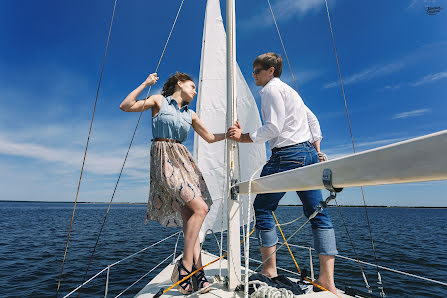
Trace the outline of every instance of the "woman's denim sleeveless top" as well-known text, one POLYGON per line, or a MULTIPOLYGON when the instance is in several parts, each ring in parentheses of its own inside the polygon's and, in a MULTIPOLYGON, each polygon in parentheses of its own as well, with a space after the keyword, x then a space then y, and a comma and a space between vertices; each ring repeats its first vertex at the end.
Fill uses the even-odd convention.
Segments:
POLYGON ((176 100, 171 96, 167 97, 168 98, 163 97, 161 108, 159 112, 152 120, 152 132, 153 138, 167 138, 176 140, 182 142, 186 141, 188 133, 192 123, 192 113, 186 105, 181 108, 179 108, 176 100))

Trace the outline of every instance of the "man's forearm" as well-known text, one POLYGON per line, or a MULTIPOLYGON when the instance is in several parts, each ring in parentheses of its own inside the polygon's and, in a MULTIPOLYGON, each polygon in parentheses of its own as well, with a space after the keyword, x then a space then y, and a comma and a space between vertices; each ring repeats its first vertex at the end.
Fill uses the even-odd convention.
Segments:
POLYGON ((244 143, 251 143, 254 141, 250 138, 249 133, 245 133, 241 134, 241 136, 239 142, 244 143))
POLYGON ((320 152, 320 147, 321 139, 318 140, 313 143, 312 144, 317 152, 320 152))

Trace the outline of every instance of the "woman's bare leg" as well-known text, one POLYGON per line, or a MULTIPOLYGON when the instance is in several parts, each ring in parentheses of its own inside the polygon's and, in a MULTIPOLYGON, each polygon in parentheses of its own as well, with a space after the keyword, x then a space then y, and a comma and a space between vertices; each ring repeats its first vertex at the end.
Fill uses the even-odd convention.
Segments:
POLYGON ((200 244, 198 238, 199 232, 208 211, 208 207, 201 197, 199 197, 192 200, 185 205, 183 209, 187 208, 187 210, 182 210, 184 238, 184 248, 183 263, 186 269, 190 270, 194 262, 194 253, 196 250, 196 254, 200 254, 200 244))
MULTIPOLYGON (((195 245, 194 246, 194 264, 197 270, 198 269, 204 264, 202 264, 201 253, 201 246, 199 237, 198 237, 195 245)), ((209 284, 209 282, 204 282, 202 286, 203 287, 207 287, 209 284)), ((198 274, 197 272, 196 275, 198 274)))

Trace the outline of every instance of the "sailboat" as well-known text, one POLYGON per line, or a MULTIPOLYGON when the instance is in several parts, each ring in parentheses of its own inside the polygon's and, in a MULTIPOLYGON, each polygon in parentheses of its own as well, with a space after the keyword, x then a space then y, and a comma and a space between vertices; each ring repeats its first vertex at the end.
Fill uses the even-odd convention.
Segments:
MULTIPOLYGON (((327 189, 333 192, 348 187, 439 180, 447 179, 447 159, 438 159, 439 148, 447 148, 447 130, 430 135, 358 153, 321 163, 260 178, 255 176, 266 160, 265 145, 247 144, 237 144, 231 141, 211 144, 207 144, 196 135, 194 141, 194 156, 212 194, 214 203, 201 230, 200 236, 203 240, 209 231, 216 233, 227 230, 228 257, 203 253, 203 264, 211 264, 206 269, 207 274, 218 276, 211 286, 212 290, 201 297, 227 297, 248 296, 248 276, 251 272, 248 265, 249 233, 253 215, 250 210, 254 197, 250 194, 317 189, 327 189), (243 232, 245 267, 241 263, 241 226, 243 232), (240 284, 244 284, 243 291, 235 291, 240 284), (417 153, 422 151, 425 153, 422 159, 417 153), (412 161, 409 167, 408 159, 412 161)), ((202 50, 197 107, 197 114, 211 131, 224 131, 237 119, 247 131, 252 131, 261 126, 261 120, 252 94, 236 62, 234 27, 235 23, 234 0, 227 0, 227 27, 225 31, 221 14, 219 0, 208 0, 204 25, 202 50)), ((135 296, 140 298, 154 297, 183 296, 172 285, 170 278, 173 267, 173 263, 166 267, 135 296)), ((305 293, 303 297, 334 297, 330 292, 305 293)), ((107 272, 106 295, 107 291, 109 266, 94 276, 107 272)), ((352 297, 340 291, 339 297, 352 297)))
MULTIPOLYGON (((251 220, 250 209, 253 198, 250 194, 270 192, 294 191, 329 188, 324 180, 325 170, 331 170, 330 190, 341 189, 347 187, 436 180, 447 178, 446 161, 441 165, 434 155, 426 160, 420 160, 410 168, 403 160, 412 160, 414 153, 425 148, 447 147, 447 130, 432 135, 355 154, 334 160, 260 178, 253 177, 266 160, 265 146, 256 144, 236 144, 232 142, 208 144, 195 134, 194 143, 194 156, 213 195, 213 205, 203 225, 200 237, 205 237, 207 231, 222 232, 228 228, 228 255, 225 264, 219 266, 215 264, 207 268, 208 275, 227 276, 225 285, 214 283, 212 291, 203 297, 233 297, 237 286, 245 281, 245 289, 249 289, 247 285, 249 272, 247 261, 244 269, 241 265, 240 244, 240 228, 244 223, 248 227, 251 220), (238 200, 231 199, 231 189, 236 190, 233 194, 239 196, 238 200)), ((197 113, 204 123, 213 131, 224 131, 237 119, 247 131, 253 131, 262 125, 254 99, 236 62, 234 24, 234 1, 227 1, 227 34, 225 31, 218 0, 208 0, 205 15, 197 107, 197 113)), ((136 297, 152 297, 169 287, 171 283, 169 279, 172 269, 172 265, 166 268, 145 287, 136 297)), ((203 263, 215 260, 222 262, 221 258, 205 253, 203 263)), ((311 293, 304 295, 335 296, 329 293, 311 293)), ((162 296, 177 296, 174 289, 162 296)), ((339 295, 349 297, 340 290, 339 295)))

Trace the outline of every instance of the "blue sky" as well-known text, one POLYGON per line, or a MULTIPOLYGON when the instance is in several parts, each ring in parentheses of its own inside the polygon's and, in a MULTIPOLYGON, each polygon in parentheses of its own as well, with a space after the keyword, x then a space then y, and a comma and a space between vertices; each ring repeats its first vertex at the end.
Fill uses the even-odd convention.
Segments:
MULTIPOLYGON (((0 2, 0 139, 0 200, 74 201, 113 6, 114 0, 86 1, 27 1, 18 0, 0 2)), ((425 5, 442 6, 444 2, 417 0, 387 1, 381 0, 368 2, 332 0, 329 4, 356 147, 360 151, 446 129, 447 59, 447 17, 445 8, 440 14, 432 16, 425 15, 425 5)), ((105 202, 109 201, 139 114, 119 111, 119 105, 123 98, 155 69, 180 1, 157 1, 130 0, 118 2, 87 158, 79 200, 105 202)), ((332 158, 351 153, 351 144, 343 99, 341 93, 324 2, 320 0, 271 0, 299 88, 302 98, 319 118, 324 137, 321 149, 332 158)), ((259 103, 259 90, 251 79, 251 63, 255 56, 268 51, 283 52, 268 10, 267 1, 245 0, 237 2, 237 60, 255 97, 259 103)), ((186 0, 159 70, 161 82, 176 71, 186 72, 198 79, 203 22, 206 0, 186 0)), ((149 172, 150 116, 146 113, 139 128, 114 202, 143 202, 147 201, 149 172)), ((390 186, 366 187, 366 203, 375 205, 447 206, 445 181, 390 186)), ((343 191, 338 202, 344 204, 363 204, 358 188, 343 191)), ((285 65, 282 80, 292 84, 289 70, 285 65)), ((292 194, 283 199, 283 203, 297 202, 296 196, 292 194)), ((193 136, 191 132, 186 146, 192 150, 193 136)), ((152 89, 155 93, 161 89, 161 83, 152 89)))

